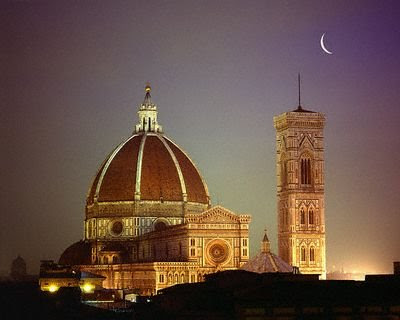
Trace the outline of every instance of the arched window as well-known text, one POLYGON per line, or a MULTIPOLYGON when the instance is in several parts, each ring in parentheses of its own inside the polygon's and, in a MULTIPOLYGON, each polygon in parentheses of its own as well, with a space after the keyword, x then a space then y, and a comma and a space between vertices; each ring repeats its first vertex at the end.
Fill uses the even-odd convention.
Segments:
POLYGON ((315 251, 314 247, 310 247, 310 262, 315 262, 315 251))
POLYGON ((149 126, 149 130, 147 131, 151 131, 151 119, 149 116, 148 120, 149 120, 148 126, 149 124, 148 128, 149 126))
POLYGON ((314 221, 314 213, 313 208, 310 208, 308 214, 308 223, 312 225, 312 224, 316 223, 314 221))
POLYGON ((178 283, 179 279, 179 278, 178 274, 175 274, 174 281, 175 279, 174 283, 178 283))
POLYGON ((117 264, 119 261, 118 256, 113 256, 112 258, 112 262, 113 264, 117 264))
POLYGON ((108 257, 106 256, 104 256, 103 261, 104 264, 108 264, 108 257))
POLYGON ((300 213, 300 224, 305 224, 305 213, 304 208, 301 208, 300 213))
POLYGON ((305 247, 301 247, 300 254, 300 258, 301 262, 305 262, 306 260, 306 249, 305 247))
POLYGON ((184 274, 181 274, 181 283, 182 283, 186 282, 185 281, 184 282, 185 278, 184 274))
POLYGON ((301 168, 301 184, 310 185, 311 183, 311 172, 312 174, 311 165, 311 159, 309 158, 302 158, 300 162, 301 168))

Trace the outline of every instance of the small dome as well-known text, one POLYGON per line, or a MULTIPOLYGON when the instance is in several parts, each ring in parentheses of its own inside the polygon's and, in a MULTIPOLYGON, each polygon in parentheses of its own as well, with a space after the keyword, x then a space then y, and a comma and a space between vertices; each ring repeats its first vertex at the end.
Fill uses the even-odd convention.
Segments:
POLYGON ((283 272, 293 272, 293 267, 288 264, 279 257, 272 253, 260 252, 258 255, 248 261, 241 269, 247 271, 255 272, 260 273, 283 272))
POLYGON ((91 264, 91 246, 89 242, 81 240, 73 244, 66 249, 62 254, 59 260, 59 265, 69 265, 71 266, 76 265, 80 265, 91 264))
POLYGON ((241 267, 242 270, 260 273, 290 272, 291 274, 293 271, 293 267, 291 266, 282 259, 270 251, 270 244, 266 230, 261 244, 261 250, 259 254, 253 258, 249 260, 246 264, 241 267))

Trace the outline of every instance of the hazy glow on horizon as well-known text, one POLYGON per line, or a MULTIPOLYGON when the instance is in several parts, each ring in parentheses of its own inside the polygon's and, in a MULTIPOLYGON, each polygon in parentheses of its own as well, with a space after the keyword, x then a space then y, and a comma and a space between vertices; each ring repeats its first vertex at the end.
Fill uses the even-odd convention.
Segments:
POLYGON ((272 116, 297 108, 297 73, 302 76, 302 104, 304 108, 325 113, 327 120, 325 132, 327 266, 352 270, 352 265, 369 266, 376 272, 392 272, 392 261, 400 259, 398 192, 400 188, 400 89, 399 29, 400 3, 396 1, 323 1, 294 2, 270 1, 181 1, 175 2, 149 1, 113 2, 13 2, 1 4, 0 17, 4 39, 1 43, 0 59, 3 63, 2 124, 1 128, 2 174, 1 195, 3 226, 0 236, 0 272, 9 272, 11 261, 19 254, 27 261, 28 271, 37 273, 40 259, 57 259, 65 248, 82 237, 86 193, 94 175, 109 152, 131 134, 137 121, 137 106, 143 101, 145 81, 151 82, 153 100, 158 106, 158 119, 166 134, 189 154, 206 180, 214 204, 218 203, 235 212, 251 214, 251 257, 258 252, 265 227, 273 250, 277 253, 275 150, 275 133, 272 116), (325 54, 319 45, 322 32, 327 32, 324 43, 334 54, 325 54))

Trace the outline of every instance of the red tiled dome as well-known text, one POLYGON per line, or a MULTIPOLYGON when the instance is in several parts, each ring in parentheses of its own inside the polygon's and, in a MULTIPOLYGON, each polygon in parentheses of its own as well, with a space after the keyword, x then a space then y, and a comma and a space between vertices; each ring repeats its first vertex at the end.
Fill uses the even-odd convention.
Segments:
POLYGON ((184 152, 170 140, 160 133, 145 133, 141 132, 133 135, 115 149, 106 159, 101 166, 88 192, 87 201, 88 206, 97 203, 128 201, 154 201, 161 202, 168 201, 191 202, 203 204, 209 204, 209 195, 206 185, 194 164, 184 152))

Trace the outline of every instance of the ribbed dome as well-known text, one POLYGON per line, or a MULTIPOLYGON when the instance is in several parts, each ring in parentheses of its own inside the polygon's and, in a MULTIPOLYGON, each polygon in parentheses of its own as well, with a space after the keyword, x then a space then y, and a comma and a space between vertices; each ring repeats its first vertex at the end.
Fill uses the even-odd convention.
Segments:
POLYGON ((207 187, 195 166, 188 156, 175 144, 161 133, 143 132, 133 135, 120 145, 106 158, 96 176, 89 190, 87 200, 88 205, 98 202, 137 201, 143 200, 150 201, 179 201, 209 204, 209 197, 207 187))
POLYGON ((255 272, 259 273, 288 272, 293 272, 293 267, 288 264, 276 255, 270 252, 268 253, 264 252, 260 252, 259 254, 247 262, 241 269, 247 271, 255 272))

